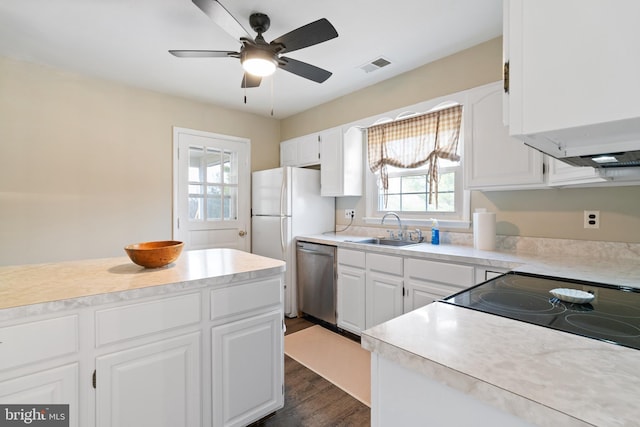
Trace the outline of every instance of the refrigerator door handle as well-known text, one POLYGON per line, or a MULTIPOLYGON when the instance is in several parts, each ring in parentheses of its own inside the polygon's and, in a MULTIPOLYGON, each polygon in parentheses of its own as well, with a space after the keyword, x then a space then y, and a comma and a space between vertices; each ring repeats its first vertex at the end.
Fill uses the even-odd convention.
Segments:
POLYGON ((285 200, 286 180, 287 182, 286 168, 283 173, 282 182, 281 182, 280 203, 280 216, 283 216, 287 214, 284 211, 285 200))
POLYGON ((284 256, 285 252, 285 226, 287 218, 285 217, 281 217, 280 219, 281 223, 280 230, 280 236, 281 248, 283 256, 284 256))

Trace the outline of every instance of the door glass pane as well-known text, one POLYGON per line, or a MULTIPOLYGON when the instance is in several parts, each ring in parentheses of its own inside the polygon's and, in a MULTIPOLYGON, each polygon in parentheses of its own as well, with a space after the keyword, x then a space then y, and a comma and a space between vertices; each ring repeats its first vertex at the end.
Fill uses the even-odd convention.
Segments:
POLYGON ((193 221, 213 221, 236 220, 238 208, 238 170, 237 153, 227 150, 221 150, 216 148, 197 146, 190 146, 189 151, 189 219, 193 221))
POLYGON ((237 220, 237 210, 238 200, 237 202, 238 194, 238 187, 225 186, 224 207, 224 219, 229 220, 237 220))
POLYGON ((236 159, 237 158, 236 154, 229 151, 225 151, 223 155, 224 175, 224 184, 237 184, 238 180, 238 167, 236 159))
POLYGON ((207 173, 207 183, 222 183, 223 171, 221 155, 221 151, 216 149, 208 148, 207 151, 206 167, 207 173))
POLYGON ((208 185, 207 188, 207 220, 222 220, 222 190, 221 186, 217 185, 208 185))
POLYGON ((188 180, 191 182, 202 182, 203 176, 201 166, 201 162, 203 155, 203 147, 189 147, 189 165, 188 180))
POLYGON ((189 204, 189 220, 195 221, 198 220, 202 220, 203 218, 202 214, 203 210, 203 197, 193 196, 189 196, 188 200, 189 204))

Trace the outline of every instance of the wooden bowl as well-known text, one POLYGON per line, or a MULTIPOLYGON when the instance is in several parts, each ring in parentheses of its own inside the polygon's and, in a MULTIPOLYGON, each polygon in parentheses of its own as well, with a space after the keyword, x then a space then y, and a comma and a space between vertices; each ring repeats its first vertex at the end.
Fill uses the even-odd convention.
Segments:
POLYGON ((184 246, 183 242, 177 241, 153 241, 128 245, 124 248, 132 262, 146 268, 156 268, 168 265, 178 258, 184 246))

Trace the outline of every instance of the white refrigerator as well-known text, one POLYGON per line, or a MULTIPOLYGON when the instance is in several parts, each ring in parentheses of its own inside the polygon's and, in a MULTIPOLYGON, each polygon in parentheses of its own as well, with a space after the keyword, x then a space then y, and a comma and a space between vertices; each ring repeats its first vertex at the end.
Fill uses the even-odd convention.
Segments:
POLYGON ((335 198, 320 196, 320 170, 288 167, 274 169, 252 172, 252 218, 251 233, 252 253, 286 261, 285 288, 285 316, 296 317, 298 313, 296 274, 296 254, 295 237, 301 235, 317 234, 335 231, 335 198))

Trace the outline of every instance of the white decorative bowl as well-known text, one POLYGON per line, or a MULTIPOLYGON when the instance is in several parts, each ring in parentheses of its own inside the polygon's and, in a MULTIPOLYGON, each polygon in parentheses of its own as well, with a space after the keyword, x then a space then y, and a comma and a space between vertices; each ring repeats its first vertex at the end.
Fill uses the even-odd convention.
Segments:
POLYGON ((562 301, 573 303, 583 304, 591 302, 594 298, 594 295, 588 292, 576 289, 562 288, 551 289, 550 293, 554 296, 562 301))

